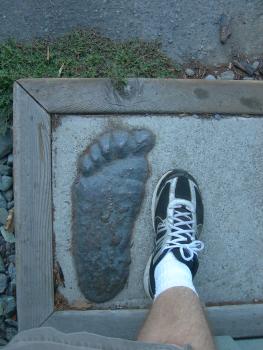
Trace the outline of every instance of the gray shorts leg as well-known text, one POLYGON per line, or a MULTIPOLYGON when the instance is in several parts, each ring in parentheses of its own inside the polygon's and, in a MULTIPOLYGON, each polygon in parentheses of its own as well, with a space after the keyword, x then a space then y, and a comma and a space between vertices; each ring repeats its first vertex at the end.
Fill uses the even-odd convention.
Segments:
POLYGON ((182 348, 174 345, 158 344, 146 343, 116 338, 111 338, 85 332, 66 334, 56 330, 55 328, 43 327, 20 332, 5 348, 7 350, 85 350, 158 350, 189 350, 192 348, 188 346, 182 348))

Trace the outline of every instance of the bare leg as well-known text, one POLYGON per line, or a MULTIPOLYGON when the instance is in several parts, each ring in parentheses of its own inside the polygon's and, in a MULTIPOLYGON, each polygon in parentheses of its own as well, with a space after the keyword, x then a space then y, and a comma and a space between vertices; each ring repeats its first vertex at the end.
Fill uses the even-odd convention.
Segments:
POLYGON ((149 314, 138 336, 138 340, 146 342, 160 343, 175 344, 179 346, 190 344, 194 350, 216 350, 214 342, 198 297, 196 295, 191 289, 183 287, 174 287, 176 288, 171 288, 160 294, 154 302, 149 314))

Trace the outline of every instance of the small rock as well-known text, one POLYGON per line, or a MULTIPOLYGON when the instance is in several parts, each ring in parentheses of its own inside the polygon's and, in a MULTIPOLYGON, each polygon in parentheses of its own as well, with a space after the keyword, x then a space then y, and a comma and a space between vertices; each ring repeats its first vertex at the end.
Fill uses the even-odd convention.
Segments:
POLYGON ((0 254, 0 273, 5 272, 5 265, 2 257, 0 254))
POLYGON ((1 136, 0 139, 0 160, 12 151, 13 144, 12 139, 12 134, 10 130, 8 130, 5 135, 1 136))
POLYGON ((189 68, 188 67, 185 71, 185 74, 189 77, 191 77, 195 75, 195 74, 194 70, 193 70, 189 68))
POLYGON ((220 23, 219 21, 220 27, 220 42, 223 44, 225 44, 228 39, 231 35, 231 17, 228 16, 224 14, 222 14, 220 18, 220 23))
POLYGON ((243 80, 254 80, 254 78, 253 77, 245 76, 244 75, 243 80))
POLYGON ((2 235, 6 242, 11 243, 15 243, 15 237, 13 233, 9 232, 2 226, 0 229, 0 231, 2 235))
POLYGON ((16 306, 15 299, 13 296, 7 296, 4 295, 0 296, 0 315, 5 315, 3 316, 11 317, 13 316, 16 310, 16 306))
POLYGON ((10 201, 12 202, 8 202, 7 205, 7 209, 9 210, 13 208, 14 206, 14 201, 10 201))
POLYGON ((252 65, 253 69, 256 70, 258 69, 260 62, 258 61, 254 61, 252 65))
POLYGON ((7 327, 6 330, 6 337, 7 341, 10 341, 17 333, 17 329, 13 327, 7 327))
POLYGON ((12 254, 7 257, 8 263, 12 263, 15 264, 16 262, 16 258, 15 254, 12 254))
POLYGON ((0 193, 0 208, 6 208, 7 207, 7 203, 5 198, 1 192, 0 193))
POLYGON ((13 165, 13 154, 10 154, 8 155, 7 164, 11 166, 13 165))
POLYGON ((255 71, 256 70, 252 67, 253 66, 244 61, 240 61, 240 62, 236 60, 233 61, 234 66, 238 68, 246 73, 250 76, 254 75, 255 71))
POLYGON ((3 164, 0 164, 0 175, 12 175, 12 168, 7 165, 3 164))
POLYGON ((0 233, 0 254, 3 260, 5 259, 6 255, 6 243, 2 235, 0 233))
POLYGON ((0 274, 0 293, 4 293, 5 289, 6 291, 7 285, 7 276, 5 274, 1 273, 0 274))
POLYGON ((7 256, 15 254, 15 243, 13 242, 14 243, 10 243, 6 242, 6 254, 7 256))
POLYGON ((230 70, 229 70, 227 71, 226 71, 220 74, 220 78, 223 80, 233 80, 235 76, 234 72, 230 70))
POLYGON ((0 224, 5 225, 8 215, 8 211, 4 208, 0 208, 0 224))
POLYGON ((11 280, 15 280, 16 278, 16 269, 14 264, 12 263, 11 262, 8 266, 8 275, 10 276, 11 280))
POLYGON ((206 76, 205 79, 206 80, 216 80, 216 77, 213 75, 210 74, 206 76))
POLYGON ((0 190, 2 191, 6 191, 10 189, 12 187, 13 181, 12 177, 4 175, 5 176, 2 176, 0 183, 0 190))
POLYGON ((11 202, 13 199, 13 190, 11 189, 7 191, 4 193, 4 195, 5 197, 8 202, 11 202))

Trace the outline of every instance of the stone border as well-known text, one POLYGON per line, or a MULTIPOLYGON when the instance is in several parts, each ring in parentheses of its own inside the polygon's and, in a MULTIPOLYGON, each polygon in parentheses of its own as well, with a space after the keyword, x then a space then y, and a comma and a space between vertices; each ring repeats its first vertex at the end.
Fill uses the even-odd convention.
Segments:
MULTIPOLYGON (((81 331, 81 324, 87 324, 94 321, 94 311, 76 311, 54 312, 54 304, 52 237, 52 164, 51 153, 52 131, 52 118, 55 122, 57 115, 64 114, 148 114, 182 114, 192 113, 207 114, 211 113, 248 115, 263 115, 263 83, 258 81, 215 81, 159 79, 129 79, 127 86, 119 93, 108 79, 21 79, 14 84, 14 157, 15 203, 16 213, 15 217, 17 274, 17 303, 19 331, 43 325, 52 325, 67 332, 69 319, 74 320, 74 326, 81 331)), ((263 322, 263 304, 243 305, 208 307, 208 315, 217 336, 226 334, 237 337, 262 336, 263 322)), ((111 315, 113 311, 104 311, 105 319, 111 315)), ((127 318, 136 311, 126 310, 127 318)), ((141 315, 145 315, 145 311, 137 311, 141 315)))

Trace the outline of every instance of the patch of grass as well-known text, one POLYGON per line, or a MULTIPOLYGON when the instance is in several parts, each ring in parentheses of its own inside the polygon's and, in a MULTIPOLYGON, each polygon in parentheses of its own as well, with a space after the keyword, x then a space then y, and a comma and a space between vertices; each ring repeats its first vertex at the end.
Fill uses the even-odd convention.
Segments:
POLYGON ((75 31, 54 41, 39 40, 32 43, 18 43, 14 41, 10 41, 0 44, 0 133, 4 133, 12 122, 12 90, 13 82, 18 79, 23 78, 58 77, 85 77, 89 78, 108 77, 114 80, 117 86, 124 84, 127 77, 148 77, 152 78, 163 77, 176 77, 179 70, 179 67, 161 51, 160 46, 157 42, 146 42, 139 40, 135 40, 123 42, 115 42, 92 31, 75 31))

